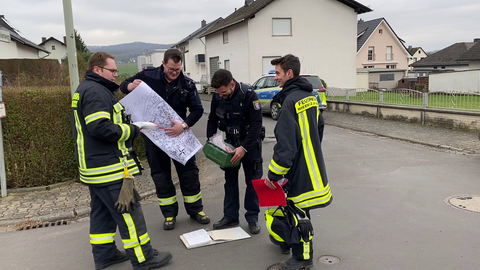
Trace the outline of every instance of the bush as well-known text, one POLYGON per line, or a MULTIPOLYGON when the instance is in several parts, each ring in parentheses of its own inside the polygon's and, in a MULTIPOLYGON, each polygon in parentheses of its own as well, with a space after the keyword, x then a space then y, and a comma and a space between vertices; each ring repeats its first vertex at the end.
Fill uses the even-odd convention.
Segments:
POLYGON ((62 73, 60 63, 54 59, 0 59, 0 69, 2 72, 2 80, 4 86, 14 86, 18 87, 35 86, 65 85, 66 85, 62 73))
POLYGON ((415 86, 415 90, 417 91, 424 92, 424 91, 426 87, 426 85, 424 84, 416 84, 415 86))

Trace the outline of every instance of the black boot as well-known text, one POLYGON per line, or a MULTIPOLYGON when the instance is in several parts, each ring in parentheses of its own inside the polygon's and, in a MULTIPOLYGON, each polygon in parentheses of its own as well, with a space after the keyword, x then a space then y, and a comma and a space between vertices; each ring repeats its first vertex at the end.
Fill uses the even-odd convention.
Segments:
POLYGON ((169 252, 160 252, 155 249, 154 248, 154 253, 153 257, 150 258, 140 264, 140 266, 134 268, 134 270, 145 270, 157 268, 162 266, 169 262, 172 258, 172 254, 169 252))
POLYGON ((299 261, 292 257, 288 260, 283 262, 272 265, 266 269, 269 270, 303 270, 301 269, 307 270, 312 268, 313 266, 313 261, 311 260, 305 260, 299 261))
POLYGON ((120 263, 128 260, 128 258, 124 252, 120 252, 118 249, 117 252, 109 261, 102 264, 95 264, 95 269, 97 270, 101 270, 106 268, 114 264, 120 263))

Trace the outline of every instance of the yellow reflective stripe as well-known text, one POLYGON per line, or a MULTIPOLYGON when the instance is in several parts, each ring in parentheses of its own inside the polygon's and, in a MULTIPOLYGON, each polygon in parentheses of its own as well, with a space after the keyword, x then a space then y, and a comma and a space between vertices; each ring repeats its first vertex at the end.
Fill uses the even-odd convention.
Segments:
POLYGON ((289 170, 290 168, 283 167, 277 164, 273 158, 272 158, 271 162, 269 166, 269 170, 270 170, 276 174, 278 175, 282 175, 286 174, 289 170))
POLYGON ((301 240, 303 243, 303 259, 305 260, 309 260, 310 258, 310 250, 311 246, 310 248, 311 243, 310 241, 308 242, 303 242, 303 241, 302 237, 301 240))
POLYGON ((114 241, 114 239, 115 233, 108 233, 106 234, 90 234, 90 243, 93 244, 104 244, 113 243, 114 241))
MULTIPOLYGON (((94 184, 98 184, 103 183, 110 182, 122 179, 124 178, 124 174, 123 171, 113 174, 98 176, 93 177, 89 176, 80 175, 80 180, 85 183, 94 184)), ((135 174, 139 173, 139 171, 138 167, 133 168, 135 169, 129 169, 130 174, 135 174)))
POLYGON ((81 124, 80 119, 78 115, 78 111, 74 109, 75 126, 77 133, 76 143, 77 149, 78 160, 78 164, 79 168, 86 168, 86 163, 84 147, 84 137, 81 124))
MULTIPOLYGON (((80 168, 79 170, 81 174, 86 175, 105 174, 105 173, 114 172, 120 170, 124 168, 123 163, 124 162, 121 162, 107 166, 100 167, 94 168, 80 168)), ((130 167, 136 165, 135 160, 131 159, 127 161, 128 163, 128 167, 130 167)))
POLYGON ((325 197, 313 200, 314 199, 310 200, 300 203, 294 203, 299 207, 304 208, 308 208, 327 203, 331 200, 332 195, 330 191, 325 197))
POLYGON ((302 144, 304 152, 304 156, 312 184, 315 190, 324 189, 322 177, 319 169, 314 149, 312 143, 310 133, 310 124, 309 126, 307 111, 304 111, 298 115, 299 119, 299 125, 301 133, 302 139, 303 137, 302 144))
POLYGON ((117 102, 114 106, 115 111, 118 112, 122 111, 124 109, 123 105, 119 102, 117 102))
POLYGON ((125 141, 130 137, 131 129, 130 131, 130 126, 125 124, 119 124, 119 125, 122 130, 122 135, 119 140, 118 143, 119 150, 121 151, 124 156, 127 155, 128 155, 128 149, 126 146, 125 141))
POLYGON ((122 239, 122 241, 124 245, 124 249, 134 248, 135 247, 139 245, 139 244, 138 240, 134 239, 122 239))
POLYGON ((292 200, 296 203, 294 204, 300 203, 307 200, 311 200, 312 198, 316 198, 325 197, 329 192, 330 194, 330 188, 328 183, 327 186, 324 188, 319 190, 315 190, 301 194, 301 195, 294 197, 288 197, 288 199, 292 200))
POLYGON ((145 233, 145 234, 139 237, 140 241, 140 245, 144 245, 150 241, 150 239, 148 233, 145 233))
MULTIPOLYGON (((129 233, 130 239, 138 239, 136 230, 135 225, 132 218, 130 214, 126 213, 122 215, 123 216, 127 226, 129 233)), ((140 263, 141 263, 146 260, 145 259, 143 252, 140 246, 137 243, 137 245, 134 249, 136 256, 139 262, 140 263)))
POLYGON ((200 191, 198 194, 191 196, 184 196, 184 202, 187 203, 193 203, 197 201, 202 198, 201 193, 200 191))
POLYGON ((110 115, 109 113, 104 111, 100 111, 89 115, 85 117, 85 123, 88 124, 94 121, 102 118, 106 118, 106 119, 110 120, 110 115))
POLYGON ((258 99, 260 103, 267 103, 271 102, 271 99, 258 99))
POLYGON ((159 200, 159 205, 162 206, 171 205, 177 202, 176 194, 175 196, 168 198, 161 198, 157 199, 159 200))

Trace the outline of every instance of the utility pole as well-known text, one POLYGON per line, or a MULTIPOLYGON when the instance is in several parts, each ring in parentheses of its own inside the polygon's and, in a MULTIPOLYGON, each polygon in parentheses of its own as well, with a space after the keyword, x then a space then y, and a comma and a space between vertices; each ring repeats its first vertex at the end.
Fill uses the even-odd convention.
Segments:
POLYGON ((5 109, 3 101, 2 92, 2 73, 0 69, 0 172, 1 192, 1 196, 6 198, 7 194, 6 173, 4 158, 3 139, 3 135, 1 119, 2 118, 6 116, 5 109))
POLYGON ((77 59, 77 54, 75 38, 73 19, 71 0, 63 0, 64 15, 65 27, 66 38, 67 44, 67 51, 69 70, 69 75, 72 98, 79 84, 78 64, 77 59))

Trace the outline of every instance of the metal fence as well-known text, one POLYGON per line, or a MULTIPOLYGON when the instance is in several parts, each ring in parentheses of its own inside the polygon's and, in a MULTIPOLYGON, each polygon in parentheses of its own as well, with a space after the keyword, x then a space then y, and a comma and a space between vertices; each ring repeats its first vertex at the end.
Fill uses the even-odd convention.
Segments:
POLYGON ((464 110, 480 111, 480 94, 471 92, 433 92, 427 93, 409 89, 375 90, 376 89, 355 88, 351 89, 328 87, 327 92, 327 100, 342 100, 369 103, 394 105, 422 107, 427 108, 438 108, 464 110))

